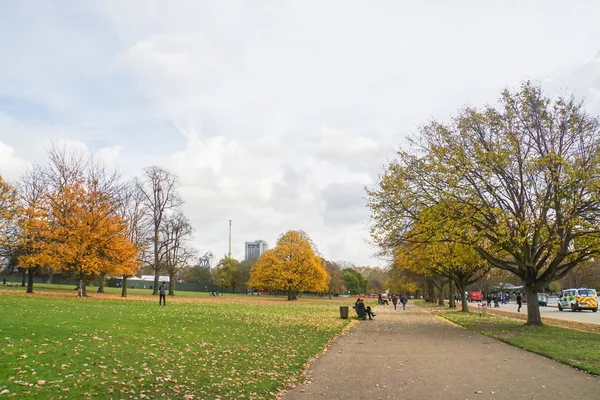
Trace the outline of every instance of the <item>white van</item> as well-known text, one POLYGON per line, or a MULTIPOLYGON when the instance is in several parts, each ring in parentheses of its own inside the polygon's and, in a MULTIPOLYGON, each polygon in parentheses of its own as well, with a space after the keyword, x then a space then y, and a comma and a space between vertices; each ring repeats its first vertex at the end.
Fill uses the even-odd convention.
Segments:
POLYGON ((598 298, 595 289, 579 288, 577 289, 569 289, 563 290, 559 298, 558 307, 559 311, 563 311, 563 309, 569 309, 572 311, 592 310, 594 312, 598 312, 598 298))

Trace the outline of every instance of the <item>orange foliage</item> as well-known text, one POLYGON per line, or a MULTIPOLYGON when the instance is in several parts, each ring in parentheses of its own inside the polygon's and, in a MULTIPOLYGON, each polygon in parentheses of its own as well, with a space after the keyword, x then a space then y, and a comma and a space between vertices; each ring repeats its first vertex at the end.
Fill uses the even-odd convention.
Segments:
POLYGON ((296 231, 289 231, 279 239, 275 248, 264 253, 252 268, 250 274, 249 287, 262 288, 285 291, 289 293, 295 293, 304 291, 323 292, 327 290, 329 278, 323 262, 315 254, 308 240, 300 233, 296 231))

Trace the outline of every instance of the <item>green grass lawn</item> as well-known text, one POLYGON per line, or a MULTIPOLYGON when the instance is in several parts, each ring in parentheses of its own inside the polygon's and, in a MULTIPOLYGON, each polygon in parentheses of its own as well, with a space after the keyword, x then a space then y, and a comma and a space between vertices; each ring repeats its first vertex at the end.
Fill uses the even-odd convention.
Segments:
POLYGON ((497 339, 518 347, 556 360, 600 376, 600 334, 584 332, 559 327, 549 326, 532 327, 526 326, 522 320, 489 315, 481 316, 474 312, 466 313, 437 306, 433 306, 436 313, 449 320, 466 328, 497 339))
POLYGON ((280 298, 228 296, 203 300, 191 298, 175 302, 168 298, 166 307, 159 307, 154 301, 114 300, 22 294, 2 289, 0 293, 0 394, 22 398, 130 398, 249 399, 274 398, 276 393, 287 385, 297 382, 307 361, 322 350, 330 338, 341 332, 350 321, 339 319, 339 304, 350 304, 352 300, 305 299, 295 302, 288 302, 280 298))

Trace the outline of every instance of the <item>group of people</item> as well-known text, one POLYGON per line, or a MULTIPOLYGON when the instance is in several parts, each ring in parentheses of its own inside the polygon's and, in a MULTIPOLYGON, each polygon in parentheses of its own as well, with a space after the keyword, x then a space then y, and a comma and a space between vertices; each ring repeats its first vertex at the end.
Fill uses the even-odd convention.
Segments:
POLYGON ((394 311, 395 309, 396 311, 398 302, 400 302, 402 305, 404 311, 406 309, 406 305, 408 301, 408 298, 403 293, 402 295, 394 294, 392 297, 392 303, 394 307, 394 311))
MULTIPOLYGON (((356 311, 359 319, 366 320, 367 318, 371 321, 376 314, 372 311, 371 307, 365 305, 364 300, 359 297, 356 301, 354 307, 353 307, 356 311)), ((404 311, 406 309, 406 305, 408 301, 408 297, 402 293, 402 295, 394 294, 391 298, 392 303, 395 311, 397 308, 398 303, 401 303, 404 311)), ((380 294, 378 297, 378 305, 389 305, 389 301, 380 294)))

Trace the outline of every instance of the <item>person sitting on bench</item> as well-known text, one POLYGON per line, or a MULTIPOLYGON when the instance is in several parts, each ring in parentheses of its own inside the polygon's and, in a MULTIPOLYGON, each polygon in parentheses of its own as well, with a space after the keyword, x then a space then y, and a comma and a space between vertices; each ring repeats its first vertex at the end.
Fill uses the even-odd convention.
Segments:
POLYGON ((370 306, 365 307, 363 300, 359 298, 356 302, 354 307, 357 313, 359 319, 366 320, 367 315, 370 321, 372 318, 376 315, 372 311, 370 306))
POLYGON ((382 295, 380 294, 379 293, 378 300, 378 304, 381 305, 389 305, 389 303, 387 299, 383 299, 382 295))

